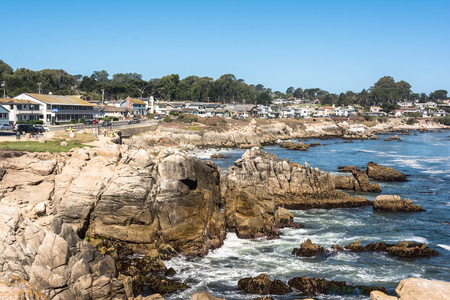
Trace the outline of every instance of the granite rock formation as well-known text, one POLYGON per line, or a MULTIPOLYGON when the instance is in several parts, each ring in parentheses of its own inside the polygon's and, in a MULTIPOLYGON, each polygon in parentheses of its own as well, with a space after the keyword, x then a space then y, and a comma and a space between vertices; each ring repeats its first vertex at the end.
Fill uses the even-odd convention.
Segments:
POLYGON ((391 167, 387 167, 379 165, 373 162, 369 162, 367 166, 367 168, 366 172, 369 178, 370 178, 381 181, 398 181, 402 182, 407 181, 407 175, 404 174, 396 170, 391 167))
POLYGON ((402 211, 409 212, 424 211, 420 205, 414 205, 410 199, 401 199, 401 197, 396 195, 379 195, 374 200, 374 209, 384 211, 394 211, 392 212, 402 211))
POLYGON ((276 205, 291 209, 325 208, 346 207, 354 207, 367 205, 371 205, 371 202, 359 197, 351 197, 347 194, 336 191, 334 181, 332 176, 311 167, 306 162, 304 167, 296 163, 291 163, 286 159, 280 159, 275 155, 263 151, 258 148, 252 148, 251 150, 247 150, 241 158, 235 162, 235 166, 229 168, 226 177, 227 191, 242 190, 247 191, 258 199, 274 199, 276 205))
POLYGON ((381 188, 378 184, 369 182, 369 178, 365 172, 357 171, 354 170, 350 176, 342 175, 332 175, 334 180, 335 186, 338 189, 359 191, 366 192, 381 193, 381 188))
MULTIPOLYGON (((174 252, 186 255, 204 255, 212 248, 220 246, 225 236, 224 216, 220 211, 220 177, 217 166, 211 162, 204 162, 189 156, 184 152, 176 150, 162 152, 156 157, 144 150, 123 151, 121 146, 109 145, 99 149, 83 148, 60 154, 38 153, 20 153, 0 162, 1 175, 0 188, 0 272, 14 272, 35 286, 49 299, 127 299, 129 289, 124 282, 130 283, 129 279, 119 280, 115 259, 107 254, 114 254, 115 248, 109 245, 99 245, 99 250, 82 239, 87 238, 124 242, 134 250, 146 253, 155 248, 161 255, 172 257, 174 252)), ((150 278, 156 283, 162 281, 166 287, 164 279, 150 278)), ((170 283, 175 287, 178 283, 170 283)))
POLYGON ((399 300, 422 299, 439 299, 446 300, 450 299, 450 282, 423 279, 415 278, 410 278, 401 281, 396 289, 397 297, 387 295, 382 292, 378 291, 371 292, 370 297, 371 300, 399 300))

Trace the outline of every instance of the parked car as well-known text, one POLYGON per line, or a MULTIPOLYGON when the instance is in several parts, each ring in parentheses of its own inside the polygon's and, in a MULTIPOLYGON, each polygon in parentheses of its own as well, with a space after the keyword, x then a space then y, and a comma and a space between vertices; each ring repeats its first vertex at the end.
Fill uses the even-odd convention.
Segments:
POLYGON ((136 124, 140 123, 140 120, 136 118, 135 119, 131 119, 133 120, 128 121, 128 124, 136 124))
POLYGON ((111 122, 109 121, 104 121, 101 123, 103 124, 101 125, 106 127, 107 126, 111 126, 111 122))
POLYGON ((0 124, 0 130, 12 130, 13 128, 13 126, 9 124, 0 124))
POLYGON ((97 119, 93 120, 92 119, 93 124, 95 124, 99 123, 99 120, 95 120, 97 119))
POLYGON ((155 121, 156 120, 158 120, 162 119, 162 115, 157 114, 157 115, 154 116, 155 121))
POLYGON ((89 125, 94 124, 93 121, 94 120, 87 120, 83 123, 86 125, 89 125))
POLYGON ((18 124, 14 127, 13 131, 18 132, 21 134, 32 133, 36 133, 43 129, 41 129, 37 127, 33 124, 18 124))

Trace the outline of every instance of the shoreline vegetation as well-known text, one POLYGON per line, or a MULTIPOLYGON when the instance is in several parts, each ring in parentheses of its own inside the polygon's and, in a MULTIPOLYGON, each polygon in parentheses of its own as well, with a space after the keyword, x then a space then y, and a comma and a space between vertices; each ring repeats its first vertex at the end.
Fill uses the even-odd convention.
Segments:
MULTIPOLYGON (((350 140, 378 139, 379 134, 393 135, 391 140, 398 140, 398 135, 423 133, 448 128, 430 120, 411 125, 401 123, 398 119, 383 123, 348 120, 337 122, 322 120, 254 120, 217 122, 216 124, 161 122, 155 130, 125 139, 112 139, 99 148, 74 148, 67 152, 23 152, 0 150, 0 232, 4 238, 0 242, 1 289, 9 282, 18 282, 17 275, 29 284, 14 287, 24 295, 33 295, 34 299, 138 299, 162 299, 141 296, 143 289, 162 295, 190 288, 186 284, 172 280, 175 270, 166 268, 163 261, 178 256, 204 256, 211 250, 221 246, 228 232, 235 232, 240 239, 279 238, 279 228, 301 228, 302 224, 293 223, 293 216, 286 208, 297 209, 351 207, 375 204, 371 201, 339 191, 337 186, 345 181, 342 176, 330 175, 311 166, 294 163, 263 151, 263 146, 277 144, 285 140, 344 138, 350 140), (216 147, 244 148, 249 150, 224 174, 212 161, 204 161, 188 155, 185 150, 216 147)), ((295 278, 299 283, 287 285, 279 280, 271 281, 266 274, 253 278, 245 278, 245 290, 257 294, 298 292, 303 295, 332 290, 356 293, 372 293, 380 299, 389 299, 383 287, 361 287, 358 291, 344 283, 314 278, 295 278)), ((382 245, 389 251, 395 247, 399 257, 432 256, 439 254, 425 245, 398 241, 398 245, 382 245)), ((448 289, 449 283, 436 281, 418 282, 408 278, 406 283, 402 281, 402 293, 417 293, 417 286, 428 286, 421 293, 429 298, 440 289, 448 289)), ((423 210, 407 199, 391 196, 378 199, 377 208, 397 211, 423 210)), ((348 178, 352 189, 364 187, 379 191, 368 185, 368 172, 354 171, 348 178)), ((339 251, 368 251, 357 241, 346 249, 336 246, 339 251)), ((321 246, 307 244, 308 252, 321 246)), ((41 143, 44 148, 53 142, 41 143)))

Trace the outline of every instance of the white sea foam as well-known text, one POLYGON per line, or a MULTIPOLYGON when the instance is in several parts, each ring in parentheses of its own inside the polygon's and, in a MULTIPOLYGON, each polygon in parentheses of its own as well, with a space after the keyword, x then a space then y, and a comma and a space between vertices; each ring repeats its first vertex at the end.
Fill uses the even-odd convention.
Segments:
POLYGON ((394 159, 393 161, 397 163, 402 166, 406 166, 417 169, 421 169, 425 168, 420 164, 420 159, 405 159, 399 158, 401 159, 394 159))
POLYGON ((442 174, 447 173, 447 172, 440 170, 436 170, 430 169, 428 170, 422 171, 422 173, 431 174, 442 174))
POLYGON ((441 244, 436 245, 438 246, 449 251, 450 251, 450 246, 441 244))
POLYGON ((410 237, 406 237, 405 240, 410 241, 421 243, 423 243, 428 244, 429 242, 426 238, 418 236, 414 236, 410 237))
POLYGON ((447 201, 446 206, 450 206, 450 202, 448 202, 447 201))

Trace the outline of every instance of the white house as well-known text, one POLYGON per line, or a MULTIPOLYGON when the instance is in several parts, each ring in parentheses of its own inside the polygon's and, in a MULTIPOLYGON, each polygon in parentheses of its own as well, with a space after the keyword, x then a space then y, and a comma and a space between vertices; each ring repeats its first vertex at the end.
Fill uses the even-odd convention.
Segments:
MULTIPOLYGON (((69 122, 73 119, 95 119, 98 115, 98 107, 94 104, 89 103, 86 101, 82 100, 80 96, 65 96, 46 94, 40 94, 24 93, 15 97, 14 99, 31 101, 39 106, 39 117, 36 119, 42 120, 46 123, 57 122, 69 122)), ((29 112, 34 116, 35 109, 29 112)))
POLYGON ((402 108, 408 108, 413 107, 413 102, 409 101, 405 101, 407 100, 400 102, 398 102, 398 105, 402 108))
POLYGON ((38 120, 42 119, 43 113, 42 111, 43 107, 36 103, 29 100, 22 100, 10 98, 1 98, 0 103, 9 113, 9 122, 14 124, 18 121, 38 120))

